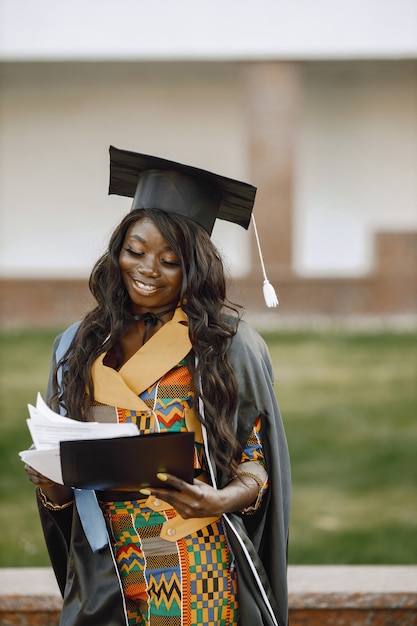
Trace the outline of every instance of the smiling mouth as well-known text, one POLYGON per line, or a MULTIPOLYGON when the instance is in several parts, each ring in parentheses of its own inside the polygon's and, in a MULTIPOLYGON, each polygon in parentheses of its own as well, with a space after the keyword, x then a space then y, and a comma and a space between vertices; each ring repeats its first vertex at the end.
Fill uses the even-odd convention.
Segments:
POLYGON ((156 291, 158 288, 154 285, 152 285, 146 284, 138 280, 135 280, 134 282, 139 289, 144 290, 150 292, 156 291))

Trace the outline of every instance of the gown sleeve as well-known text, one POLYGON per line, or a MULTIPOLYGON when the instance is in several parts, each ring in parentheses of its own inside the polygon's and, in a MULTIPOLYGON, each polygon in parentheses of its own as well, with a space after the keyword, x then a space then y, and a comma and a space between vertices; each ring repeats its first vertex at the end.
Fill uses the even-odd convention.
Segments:
POLYGON ((265 466, 265 461, 261 437, 261 416, 259 416, 254 425, 242 454, 237 474, 240 475, 249 475, 258 483, 259 487, 258 495, 254 503, 242 510, 241 513, 246 514, 252 514, 260 508, 264 496, 268 488, 268 475, 265 466))

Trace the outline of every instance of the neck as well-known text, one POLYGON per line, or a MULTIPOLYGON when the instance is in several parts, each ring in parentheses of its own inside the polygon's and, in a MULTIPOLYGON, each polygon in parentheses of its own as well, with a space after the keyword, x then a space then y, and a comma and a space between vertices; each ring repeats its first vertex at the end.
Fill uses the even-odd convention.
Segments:
POLYGON ((137 314, 133 314, 132 316, 134 320, 139 322, 143 322, 145 329, 144 331, 142 345, 145 343, 148 338, 149 331, 152 327, 165 324, 164 323, 170 320, 164 320, 164 317, 170 315, 169 319, 171 319, 176 308, 177 307, 165 310, 158 313, 148 312, 137 314))
POLYGON ((147 311, 140 313, 136 313, 132 314, 132 318, 137 321, 141 321, 147 318, 154 318, 158 320, 163 324, 163 318, 169 314, 173 314, 177 307, 167 309, 159 312, 147 311))

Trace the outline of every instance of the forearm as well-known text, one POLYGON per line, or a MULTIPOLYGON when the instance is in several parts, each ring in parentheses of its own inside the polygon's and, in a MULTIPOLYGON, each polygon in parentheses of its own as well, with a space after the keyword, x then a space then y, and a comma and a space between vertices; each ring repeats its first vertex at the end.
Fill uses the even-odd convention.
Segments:
POLYGON ((41 474, 29 465, 25 464, 24 468, 29 479, 40 491, 41 498, 45 505, 45 499, 51 503, 61 506, 70 502, 73 500, 73 492, 72 488, 59 484, 55 483, 45 476, 41 474), (41 497, 43 493, 44 498, 41 497))
POLYGON ((73 501, 74 495, 72 489, 68 487, 56 484, 46 487, 40 486, 42 492, 48 501, 53 505, 62 506, 73 501))
POLYGON ((218 490, 219 498, 219 507, 216 513, 220 514, 240 511, 252 505, 257 499, 260 488, 259 483, 251 476, 243 474, 234 478, 225 488, 218 490))

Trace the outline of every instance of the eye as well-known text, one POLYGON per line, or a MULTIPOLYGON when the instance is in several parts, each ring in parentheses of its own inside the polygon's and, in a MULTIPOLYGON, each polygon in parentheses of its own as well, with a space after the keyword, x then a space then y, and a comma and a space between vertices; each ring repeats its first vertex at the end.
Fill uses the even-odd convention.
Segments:
POLYGON ((181 265, 179 261, 175 260, 176 261, 172 260, 164 259, 165 258, 161 259, 161 262, 166 265, 171 266, 179 267, 181 265))
POLYGON ((139 256, 143 256, 144 253, 140 251, 133 250, 132 248, 126 246, 125 251, 132 255, 137 257, 139 256))

